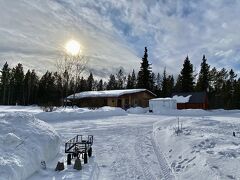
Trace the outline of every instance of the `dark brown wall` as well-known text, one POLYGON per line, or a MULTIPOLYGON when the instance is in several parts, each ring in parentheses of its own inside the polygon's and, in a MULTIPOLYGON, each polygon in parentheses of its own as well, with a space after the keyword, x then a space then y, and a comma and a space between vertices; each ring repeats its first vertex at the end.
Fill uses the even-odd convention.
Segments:
POLYGON ((177 109, 208 109, 208 104, 206 103, 177 103, 177 109))
POLYGON ((107 98, 83 98, 85 99, 80 99, 76 100, 76 103, 75 104, 80 107, 100 107, 107 106, 107 98))

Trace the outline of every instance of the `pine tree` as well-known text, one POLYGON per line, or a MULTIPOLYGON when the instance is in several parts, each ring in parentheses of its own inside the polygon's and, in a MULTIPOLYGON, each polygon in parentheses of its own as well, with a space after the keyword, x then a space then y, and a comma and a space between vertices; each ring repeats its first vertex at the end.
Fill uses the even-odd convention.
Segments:
POLYGON ((173 76, 167 76, 166 69, 164 69, 163 76, 162 85, 161 83, 162 88, 161 95, 163 97, 170 97, 173 91, 174 85, 174 80, 173 76))
POLYGON ((78 86, 75 86, 75 82, 74 78, 71 78, 71 79, 69 83, 69 94, 74 94, 75 95, 76 91, 75 93, 75 88, 78 86))
POLYGON ((24 78, 24 105, 29 105, 30 101, 31 89, 31 74, 30 70, 28 70, 24 78))
POLYGON ((229 72, 229 80, 231 84, 231 89, 233 89, 233 85, 236 77, 237 77, 237 73, 236 75, 235 73, 232 68, 229 72))
POLYGON ((93 75, 91 72, 87 80, 87 91, 92 91, 93 89, 94 80, 93 75))
POLYGON ((10 73, 10 77, 9 88, 8 101, 7 99, 8 103, 6 104, 10 105, 14 105, 15 101, 15 96, 16 98, 15 94, 15 90, 14 85, 15 81, 14 76, 15 72, 15 68, 12 68, 11 72, 10 73))
MULTIPOLYGON (((36 73, 34 69, 33 71, 32 69, 30 77, 31 80, 30 83, 31 81, 30 86, 31 87, 30 94, 30 98, 29 103, 32 104, 36 104, 37 102, 38 87, 39 83, 39 78, 36 73)), ((61 96, 57 96, 60 98, 61 98, 61 96)))
POLYGON ((194 81, 193 70, 193 66, 190 61, 188 57, 188 55, 185 60, 183 65, 183 69, 181 71, 181 75, 182 87, 182 91, 185 92, 192 92, 194 88, 194 81))
POLYGON ((58 72, 56 72, 54 73, 55 83, 56 87, 58 91, 57 90, 57 95, 59 98, 60 100, 61 98, 61 106, 64 106, 64 100, 65 96, 64 92, 63 81, 62 77, 59 73, 58 75, 58 72))
POLYGON ((225 102, 227 102, 228 106, 227 108, 230 109, 234 108, 235 101, 234 100, 235 95, 236 91, 235 93, 235 88, 237 84, 236 78, 237 76, 233 70, 232 68, 229 72, 229 78, 226 83, 226 89, 228 93, 226 93, 226 98, 225 102))
POLYGON ((131 82, 132 86, 133 89, 137 87, 137 81, 134 69, 132 72, 131 78, 131 82))
POLYGON ((107 86, 107 90, 116 90, 117 88, 117 83, 114 75, 112 73, 109 78, 109 80, 107 86))
POLYGON ((156 76, 154 72, 153 71, 151 75, 152 83, 150 84, 151 86, 149 90, 153 92, 157 91, 156 90, 156 76))
POLYGON ((238 109, 240 109, 240 79, 238 79, 235 84, 234 89, 233 100, 232 105, 233 103, 233 108, 238 109))
POLYGON ((178 75, 176 83, 174 87, 174 92, 182 92, 182 79, 181 75, 178 75))
POLYGON ((226 95, 225 96, 226 90, 225 86, 228 76, 228 71, 224 68, 222 68, 219 72, 215 67, 210 70, 210 84, 209 93, 208 98, 209 96, 209 102, 210 108, 224 108, 224 103, 225 105, 224 99, 226 95))
POLYGON ((47 71, 42 77, 39 82, 39 89, 38 94, 39 104, 43 106, 48 106, 59 105, 60 101, 60 98, 59 100, 57 94, 57 90, 55 82, 55 78, 52 74, 52 73, 47 71))
POLYGON ((167 87, 167 82, 168 84, 167 79, 166 68, 164 68, 163 76, 162 81, 162 85, 161 83, 162 88, 161 95, 163 97, 167 97, 167 90, 168 92, 167 87))
POLYGON ((158 96, 156 97, 160 97, 161 96, 162 82, 162 78, 159 72, 156 77, 156 85, 154 93, 158 96))
POLYGON ((174 89, 174 79, 173 75, 172 75, 168 77, 168 94, 167 94, 169 98, 172 94, 174 89))
POLYGON ((82 77, 81 76, 80 84, 79 85, 79 89, 78 87, 79 91, 80 92, 89 90, 87 88, 88 84, 87 86, 87 81, 82 77))
POLYGON ((120 69, 116 75, 116 77, 117 89, 124 89, 125 87, 125 85, 126 77, 125 77, 122 69, 120 69))
POLYGON ((98 91, 102 91, 103 89, 103 80, 101 78, 97 85, 97 89, 98 91))
POLYGON ((150 90, 153 85, 153 80, 151 76, 152 73, 150 65, 148 61, 148 54, 147 47, 145 47, 145 51, 144 55, 142 59, 140 70, 138 74, 137 87, 140 88, 144 88, 150 90))
POLYGON ((133 89, 132 78, 130 74, 128 74, 127 81, 126 89, 133 89))
POLYGON ((0 95, 1 99, 0 102, 5 105, 6 104, 7 104, 8 95, 9 93, 10 77, 10 71, 11 69, 9 67, 7 62, 6 62, 3 67, 1 71, 1 80, 0 78, 1 85, 0 83, 1 97, 0 95))
POLYGON ((156 83, 158 91, 159 90, 161 89, 162 79, 160 73, 158 73, 156 79, 156 83))
POLYGON ((19 63, 15 68, 15 71, 13 75, 14 77, 14 83, 15 97, 14 102, 18 104, 23 104, 23 99, 24 93, 23 95, 24 88, 23 90, 24 77, 24 73, 22 64, 19 63))
POLYGON ((196 88, 197 91, 203 91, 207 92, 209 90, 210 82, 210 67, 207 63, 207 59, 206 59, 205 55, 203 55, 202 64, 201 62, 201 67, 197 83, 196 88))

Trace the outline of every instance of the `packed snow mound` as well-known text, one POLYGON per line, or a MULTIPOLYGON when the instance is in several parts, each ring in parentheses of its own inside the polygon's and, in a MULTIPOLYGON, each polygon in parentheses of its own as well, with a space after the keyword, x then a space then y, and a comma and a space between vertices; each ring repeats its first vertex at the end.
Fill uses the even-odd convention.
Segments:
POLYGON ((41 161, 48 161, 53 159, 57 154, 59 150, 60 142, 59 136, 55 130, 48 124, 42 121, 37 119, 32 115, 24 113, 10 113, 1 116, 0 123, 0 180, 20 180, 25 179, 31 175, 40 168, 41 161))
POLYGON ((96 109, 78 108, 58 108, 56 111, 52 112, 42 112, 38 114, 34 115, 38 118, 45 121, 64 121, 73 120, 90 119, 94 119, 106 117, 111 116, 118 116, 127 115, 126 111, 121 108, 118 108, 105 106, 105 107, 100 108, 96 109))
POLYGON ((126 111, 130 114, 143 114, 148 112, 149 110, 149 108, 135 107, 131 107, 133 108, 130 108, 126 111))
POLYGON ((189 95, 185 97, 183 96, 179 96, 175 95, 171 98, 174 99, 178 102, 176 103, 185 103, 189 102, 189 100, 192 95, 189 95))

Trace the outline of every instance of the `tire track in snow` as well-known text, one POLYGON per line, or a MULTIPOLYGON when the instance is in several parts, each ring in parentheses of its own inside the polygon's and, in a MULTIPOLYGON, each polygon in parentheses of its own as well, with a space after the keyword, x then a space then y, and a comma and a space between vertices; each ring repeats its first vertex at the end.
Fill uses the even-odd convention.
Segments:
POLYGON ((135 151, 137 156, 137 160, 140 165, 143 172, 144 176, 146 180, 156 180, 163 179, 163 175, 161 171, 159 169, 160 167, 156 157, 156 153, 151 142, 151 137, 152 131, 147 130, 147 131, 140 129, 137 130, 137 135, 138 137, 135 144, 135 151), (149 157, 149 153, 151 154, 149 157))
POLYGON ((172 171, 167 162, 159 146, 154 142, 156 142, 154 138, 154 134, 152 134, 151 141, 152 144, 156 155, 159 163, 159 165, 161 169, 162 174, 165 180, 170 180, 175 179, 175 177, 172 172, 172 171))
POLYGON ((146 161, 145 163, 142 158, 140 157, 142 157, 141 150, 142 150, 140 140, 141 142, 140 137, 135 144, 135 151, 137 156, 137 160, 139 163, 141 167, 141 168, 143 171, 144 176, 146 180, 156 180, 156 179, 149 170, 146 165, 146 161))
POLYGON ((133 154, 126 153, 130 150, 128 146, 124 146, 127 144, 122 142, 117 142, 115 148, 117 149, 114 151, 118 152, 118 155, 114 162, 113 166, 112 167, 116 174, 119 179, 142 179, 140 178, 145 176, 144 175, 139 166, 137 162, 134 161, 133 154))

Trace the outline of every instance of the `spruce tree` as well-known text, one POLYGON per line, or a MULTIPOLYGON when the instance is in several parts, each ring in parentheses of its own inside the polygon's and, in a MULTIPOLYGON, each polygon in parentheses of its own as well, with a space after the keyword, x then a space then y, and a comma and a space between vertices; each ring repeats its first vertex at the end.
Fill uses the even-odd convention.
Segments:
POLYGON ((170 97, 173 91, 174 85, 174 80, 173 76, 168 75, 167 77, 166 69, 164 69, 162 82, 161 86, 162 86, 161 96, 164 97, 170 97))
POLYGON ((219 72, 215 67, 211 69, 210 74, 210 84, 211 82, 210 90, 209 94, 210 108, 224 108, 225 100, 224 100, 226 97, 226 93, 228 93, 226 87, 226 83, 229 75, 228 71, 224 68, 222 68, 219 72))
POLYGON ((131 79, 131 84, 133 89, 136 88, 137 84, 137 80, 134 69, 132 72, 131 79))
POLYGON ((132 79, 131 75, 129 74, 128 73, 127 82, 126 89, 132 89, 133 88, 132 79))
POLYGON ((203 91, 207 92, 209 90, 210 80, 210 67, 207 63, 207 60, 204 54, 203 56, 202 62, 201 64, 201 68, 199 73, 198 82, 197 80, 196 90, 199 91, 203 91))
POLYGON ((161 89, 162 85, 161 87, 162 83, 162 78, 160 74, 161 73, 158 73, 156 79, 156 83, 158 91, 159 90, 161 90, 161 89))
POLYGON ((107 90, 116 90, 117 88, 117 83, 114 75, 112 73, 109 78, 109 80, 107 86, 107 90))
POLYGON ((93 89, 94 80, 93 75, 91 72, 87 80, 87 91, 92 91, 93 89))
POLYGON ((59 105, 60 99, 58 99, 57 90, 55 82, 55 78, 52 74, 52 73, 47 71, 42 77, 39 82, 39 89, 38 94, 39 104, 43 106, 48 106, 59 105))
POLYGON ((184 61, 183 67, 181 71, 181 75, 182 91, 185 92, 192 92, 194 89, 194 81, 193 70, 193 66, 190 61, 188 57, 189 56, 187 56, 184 61))
POLYGON ((24 105, 29 105, 30 101, 31 89, 31 74, 30 70, 28 70, 24 78, 24 105))
POLYGON ((9 93, 10 77, 10 71, 11 69, 9 67, 7 62, 6 62, 3 67, 1 71, 1 80, 0 78, 1 85, 0 83, 1 96, 0 94, 1 100, 0 99, 1 104, 2 104, 6 105, 7 103, 8 95, 10 92, 9 93))
POLYGON ((103 89, 103 80, 101 78, 97 85, 97 89, 98 91, 102 91, 103 89))
POLYGON ((180 74, 179 74, 177 78, 176 83, 174 87, 174 92, 182 92, 182 78, 180 74))
POLYGON ((14 85, 15 81, 14 76, 15 72, 15 68, 12 68, 11 72, 10 73, 10 77, 9 88, 8 101, 7 99, 8 103, 6 104, 10 105, 14 105, 16 103, 15 100, 16 95, 15 94, 15 89, 14 85))
POLYGON ((138 74, 137 87, 140 88, 144 88, 150 90, 153 85, 153 80, 151 76, 152 74, 151 67, 149 66, 151 66, 148 61, 148 54, 147 47, 145 47, 145 50, 144 55, 142 59, 140 70, 138 74))
POLYGON ((125 85, 126 77, 125 77, 122 69, 120 69, 116 75, 116 77, 117 89, 124 89, 125 87, 125 85))
POLYGON ((14 103, 19 104, 23 104, 23 95, 24 97, 23 91, 24 75, 23 67, 22 64, 19 63, 15 68, 15 71, 13 75, 14 77, 14 84, 15 96, 14 103))
POLYGON ((84 78, 85 77, 81 77, 79 85, 79 91, 80 89, 79 93, 80 92, 89 90, 87 88, 87 85, 88 87, 87 82, 84 78))
MULTIPOLYGON (((31 71, 30 80, 31 78, 30 85, 31 88, 30 93, 30 98, 29 103, 32 104, 36 104, 37 102, 38 87, 39 83, 39 78, 36 73, 35 70, 33 70, 31 71)), ((60 100, 61 97, 62 96, 58 96, 60 100)))
POLYGON ((168 86, 167 83, 168 83, 167 80, 166 68, 164 68, 163 76, 162 81, 161 88, 162 86, 161 96, 163 97, 167 97, 167 90, 168 92, 167 87, 168 86))
POLYGON ((154 72, 152 72, 151 75, 152 83, 149 85, 151 85, 149 90, 153 92, 157 91, 156 90, 156 78, 157 78, 154 72))
POLYGON ((54 74, 55 82, 56 87, 58 91, 57 91, 59 99, 61 99, 61 106, 64 106, 64 97, 65 99, 64 90, 62 76, 59 74, 57 73, 59 72, 55 72, 54 74))

